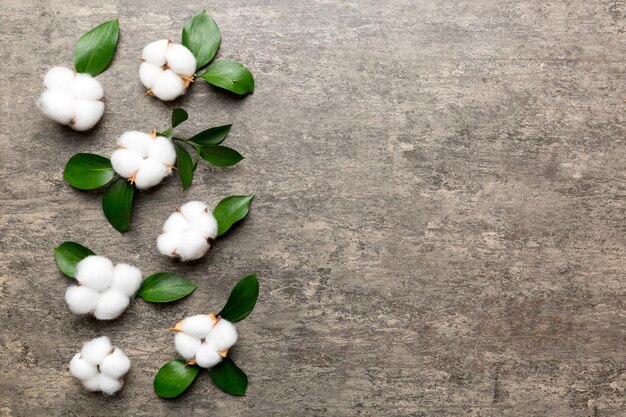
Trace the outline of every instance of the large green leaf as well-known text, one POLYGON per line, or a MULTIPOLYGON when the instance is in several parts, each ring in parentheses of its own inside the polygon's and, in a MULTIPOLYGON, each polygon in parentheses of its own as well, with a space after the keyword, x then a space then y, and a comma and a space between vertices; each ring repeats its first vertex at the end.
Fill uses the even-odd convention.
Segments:
POLYGON ((177 143, 175 143, 177 158, 176 166, 181 182, 183 190, 187 190, 191 184, 193 179, 194 171, 194 163, 188 151, 182 146, 177 143))
POLYGON ((232 124, 220 126, 210 128, 199 133, 188 140, 201 146, 218 145, 223 142, 228 134, 232 124))
POLYGON ((158 272, 148 277, 144 280, 141 288, 137 294, 137 296, 149 302, 158 303, 162 303, 171 302, 185 297, 192 293, 198 287, 194 284, 185 278, 175 274, 167 272, 158 272))
POLYGON ((102 205, 105 216, 111 225, 120 232, 127 230, 130 224, 134 192, 134 187, 123 178, 119 178, 111 184, 104 194, 102 200, 102 205))
POLYGON ((154 390, 157 395, 163 398, 174 398, 182 394, 190 385, 194 381, 201 368, 193 364, 192 366, 186 365, 184 361, 176 359, 167 363, 160 368, 154 379, 154 390))
POLYGON ((219 47, 221 40, 221 35, 218 27, 212 18, 208 15, 206 11, 203 11, 195 16, 186 23, 183 29, 182 38, 182 44, 190 50, 196 58, 196 68, 198 69, 209 63, 215 55, 219 47))
POLYGON ((206 71, 199 76, 211 84, 230 91, 240 95, 253 92, 254 88, 254 79, 251 72, 244 66, 236 61, 228 60, 222 60, 213 63, 207 67, 206 71))
POLYGON ((229 230, 233 224, 243 219, 248 213, 250 204, 255 195, 242 196, 244 195, 235 195, 227 197, 220 201, 213 211, 213 213, 218 223, 218 236, 221 236, 229 230))
POLYGON ((65 167, 63 175, 65 180, 74 187, 83 190, 91 190, 99 188, 107 184, 114 178, 115 174, 109 159, 96 154, 84 153, 80 153, 72 156, 68 161, 65 167))
POLYGON ((119 34, 119 23, 117 18, 103 23, 86 33, 79 39, 73 51, 74 67, 78 73, 86 73, 95 76, 103 72, 109 65, 113 57, 119 34))
POLYGON ((181 108, 175 107, 172 111, 172 128, 176 127, 188 119, 188 114, 185 110, 181 108))
POLYGON ((248 379, 245 373, 241 369, 236 366, 230 357, 226 357, 218 364, 209 370, 209 375, 214 384, 227 393, 232 395, 241 396, 245 395, 246 389, 247 389, 248 379))
POLYGON ((231 322, 237 322, 242 320, 250 314, 255 307, 259 292, 259 284, 256 274, 252 274, 240 280, 232 290, 225 306, 217 315, 231 322))
POLYGON ((89 249, 77 243, 69 241, 66 241, 54 249, 55 259, 57 265, 61 272, 67 276, 73 278, 75 278, 77 264, 88 256, 96 254, 89 249))
POLYGON ((206 161, 213 165, 220 167, 226 167, 233 166, 245 158, 240 153, 233 149, 222 145, 212 145, 208 146, 200 147, 199 155, 206 161))

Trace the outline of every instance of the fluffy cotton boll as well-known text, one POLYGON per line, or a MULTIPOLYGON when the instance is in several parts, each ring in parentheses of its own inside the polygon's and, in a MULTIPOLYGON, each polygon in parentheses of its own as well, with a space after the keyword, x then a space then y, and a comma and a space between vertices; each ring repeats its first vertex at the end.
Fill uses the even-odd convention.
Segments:
POLYGON ((144 160, 142 167, 137 172, 135 176, 135 186, 139 189, 146 189, 159 184, 170 172, 166 165, 156 159, 148 158, 144 160))
POLYGON ((175 336, 175 347, 178 353, 184 358, 188 360, 194 358, 202 343, 200 339, 194 337, 182 332, 178 332, 175 336))
POLYGON ((188 261, 198 259, 204 255, 208 250, 210 246, 206 239, 196 232, 192 230, 184 233, 181 238, 176 249, 176 254, 180 257, 182 261, 188 261))
POLYGON ((37 103, 38 106, 46 116, 55 121, 62 124, 69 125, 74 117, 75 111, 76 101, 71 93, 63 90, 45 90, 41 95, 37 103))
POLYGON ((180 233, 185 231, 189 227, 189 223, 185 217, 180 212, 176 212, 171 215, 167 219, 163 226, 163 231, 166 233, 180 233))
POLYGON ((173 143, 167 137, 159 136, 154 139, 153 143, 148 152, 148 157, 156 159, 163 163, 167 165, 174 165, 176 158, 176 151, 173 143))
POLYGON ((70 373, 76 378, 82 380, 87 380, 97 376, 98 374, 98 370, 97 366, 89 363, 83 359, 81 357, 80 353, 76 353, 70 362, 69 367, 70 373))
POLYGON ((99 391, 99 388, 100 374, 97 375, 89 379, 81 381, 84 388, 90 391, 99 391))
POLYGON ((64 67, 56 66, 58 67, 53 67, 48 70, 44 78, 44 86, 49 89, 55 89, 59 90, 72 91, 74 84, 75 75, 74 71, 68 68, 64 67))
POLYGON ((185 218, 190 219, 195 216, 199 214, 204 212, 208 212, 208 207, 203 202, 197 201, 192 201, 182 205, 180 208, 180 211, 185 218))
POLYGON ((111 320, 120 316, 128 306, 130 301, 128 296, 122 292, 116 289, 111 288, 101 293, 101 294, 94 312, 94 316, 99 320, 111 320))
POLYGON ((97 100, 101 99, 104 95, 104 91, 102 86, 99 81, 95 78, 88 74, 83 73, 79 73, 75 75, 73 90, 73 94, 76 99, 91 100, 97 100))
POLYGON ((171 44, 167 50, 166 59, 168 67, 175 72, 183 76, 191 77, 195 73, 196 67, 196 60, 191 51, 181 44, 171 44))
POLYGON ((213 327, 213 321, 211 317, 205 314, 199 314, 201 315, 196 315, 185 318, 182 323, 182 331, 194 337, 202 339, 206 337, 209 333, 213 327))
POLYGON ((157 66, 151 63, 147 62, 143 62, 140 67, 139 74, 140 80, 145 87, 149 89, 153 88, 156 81, 162 74, 164 71, 161 66, 157 66))
POLYGON ((121 349, 117 348, 114 348, 114 351, 106 357, 99 367, 100 371, 104 374, 112 378, 118 379, 125 375, 130 368, 130 361, 121 349))
POLYGON ((148 157, 148 152, 153 143, 154 140, 151 135, 143 132, 135 131, 127 131, 122 134, 119 138, 117 142, 121 148, 137 152, 142 158, 148 157))
POLYGON ((125 178, 128 178, 135 174, 142 166, 144 161, 143 157, 137 151, 126 149, 118 149, 111 155, 111 164, 116 173, 125 178))
POLYGON ((171 233, 164 233, 160 235, 157 239, 157 247, 160 253, 167 256, 174 257, 176 249, 179 243, 182 238, 182 233, 173 232, 171 233))
POLYGON ((169 42, 168 38, 152 42, 145 46, 142 52, 142 58, 143 60, 159 67, 164 65, 166 61, 166 56, 168 48, 169 42))
POLYGON ((230 322, 224 319, 220 319, 215 325, 207 338, 207 343, 210 343, 218 351, 222 351, 230 348, 236 343, 238 335, 235 326, 230 322))
POLYGON ((82 131, 88 130, 95 126, 104 114, 105 105, 102 101, 96 100, 86 100, 78 99, 76 102, 75 113, 72 124, 70 125, 73 130, 82 131))
POLYGON ((102 291, 110 287, 113 275, 113 265, 111 261, 105 257, 92 255, 85 258, 79 262, 76 268, 76 278, 79 283, 97 291, 102 291))
POLYGON ((80 354, 83 359, 88 363, 95 366, 101 364, 108 354, 111 353, 112 349, 111 343, 109 338, 105 336, 93 339, 85 343, 82 348, 80 354))
POLYGON ((151 90, 153 95, 164 101, 169 101, 173 100, 181 95, 185 93, 185 86, 183 81, 180 76, 170 69, 164 71, 162 75, 157 79, 152 89, 151 90))
POLYGON ((124 263, 115 265, 111 287, 112 288, 120 291, 129 297, 134 296, 141 286, 142 282, 142 275, 140 269, 124 263))
POLYGON ((98 292, 86 286, 70 286, 65 293, 65 300, 70 310, 75 314, 87 314, 95 310, 100 296, 98 292))
POLYGON ((218 364, 222 359, 218 352, 215 348, 211 346, 204 342, 196 354, 195 359, 198 366, 205 368, 210 368, 218 364))
POLYGON ((121 380, 107 376, 106 374, 99 374, 98 389, 105 394, 110 395, 114 394, 122 388, 123 384, 121 380))
POLYGON ((192 217, 189 221, 189 229, 193 230, 199 234, 205 239, 214 239, 217 237, 218 225, 216 220, 212 213, 205 212, 192 217))

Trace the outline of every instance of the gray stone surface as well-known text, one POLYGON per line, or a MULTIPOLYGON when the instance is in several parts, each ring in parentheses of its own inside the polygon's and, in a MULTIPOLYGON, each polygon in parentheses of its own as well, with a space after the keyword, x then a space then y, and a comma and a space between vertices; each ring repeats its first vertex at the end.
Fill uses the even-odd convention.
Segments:
POLYGON ((0 120, 2 182, 0 308, 0 416, 216 415, 221 416, 625 416, 626 408, 625 216, 626 198, 624 90, 626 6, 622 0, 516 1, 296 1, 258 0, 197 3, 154 0, 104 2, 7 0, 1 1, 0 120), (235 123, 229 141, 248 158, 234 169, 199 168, 193 187, 184 195, 175 179, 139 196, 131 231, 121 236, 108 225, 100 210, 99 195, 74 191, 62 181, 62 168, 71 154, 83 151, 110 154, 121 131, 166 127, 169 106, 145 96, 137 76, 139 52, 147 42, 167 36, 177 40, 185 20, 206 6, 224 34, 220 56, 240 60, 253 70, 257 84, 255 94, 242 100, 197 82, 180 102, 192 117, 180 130, 185 133, 228 122, 235 123), (239 326, 241 337, 233 356, 251 378, 247 397, 230 397, 212 386, 205 373, 178 401, 162 401, 154 395, 151 382, 158 367, 176 354, 167 328, 185 315, 219 309, 237 279, 257 270, 262 288, 257 310, 239 326), (108 324, 71 315, 62 301, 68 282, 55 268, 51 249, 63 240, 75 240, 116 261, 128 261, 148 273, 169 269, 187 276, 201 286, 192 297, 170 306, 154 306, 137 299, 120 319, 108 324), (52 65, 71 65, 71 50, 79 35, 103 20, 120 17, 121 38, 114 64, 99 78, 106 88, 106 117, 91 134, 74 133, 45 119, 34 106, 45 70, 52 65), (256 193, 250 217, 199 262, 183 266, 157 254, 154 240, 163 221, 177 204, 195 198, 211 203, 234 193, 256 193), (133 365, 123 390, 113 399, 83 391, 67 371, 67 363, 83 341, 105 333, 129 354, 133 365))

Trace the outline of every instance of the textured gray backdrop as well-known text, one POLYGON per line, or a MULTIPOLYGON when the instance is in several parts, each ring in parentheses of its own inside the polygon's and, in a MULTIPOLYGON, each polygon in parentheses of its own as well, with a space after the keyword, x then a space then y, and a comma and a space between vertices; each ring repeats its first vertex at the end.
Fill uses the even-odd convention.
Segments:
POLYGON ((625 240, 626 178, 625 3, 621 0, 313 1, 255 0, 200 3, 153 0, 130 1, 1 0, 0 76, 2 197, 0 303, 0 416, 194 416, 624 416, 626 383, 625 240), (224 36, 219 56, 240 60, 253 70, 257 85, 254 95, 241 99, 197 82, 180 102, 192 117, 180 130, 188 134, 210 126, 233 122, 229 143, 248 157, 234 169, 199 168, 192 188, 184 195, 174 178, 138 198, 131 231, 120 236, 103 219, 98 195, 71 190, 62 180, 62 168, 71 154, 86 151, 109 155, 123 130, 167 127, 169 106, 145 96, 137 76, 139 52, 146 43, 166 36, 178 41, 185 21, 205 7, 214 16, 224 36), (151 389, 157 367, 174 356, 173 339, 166 329, 185 315, 219 309, 237 278, 257 270, 262 290, 256 311, 239 326, 241 337, 233 356, 251 378, 246 398, 231 397, 214 388, 205 373, 180 400, 160 401, 151 389), (170 306, 154 306, 137 299, 120 319, 108 324, 71 315, 62 300, 69 281, 56 270, 52 247, 70 238, 118 261, 128 261, 148 273, 164 270, 180 272, 201 286, 192 297, 170 306), (74 133, 44 118, 34 106, 45 70, 52 65, 71 65, 72 47, 82 32, 111 17, 120 17, 121 38, 113 65, 98 78, 105 86, 107 109, 103 120, 91 134, 74 133), (199 262, 184 266, 158 255, 154 240, 166 216, 180 203, 195 198, 212 204, 234 193, 256 193, 249 218, 199 262), (123 390, 113 399, 86 392, 68 374, 66 365, 83 341, 105 333, 130 356, 133 366, 123 390))

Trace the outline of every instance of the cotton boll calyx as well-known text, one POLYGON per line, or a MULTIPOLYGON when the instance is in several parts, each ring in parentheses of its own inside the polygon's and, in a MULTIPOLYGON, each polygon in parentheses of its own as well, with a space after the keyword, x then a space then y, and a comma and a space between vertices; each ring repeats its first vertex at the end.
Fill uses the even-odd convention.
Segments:
POLYGON ((111 395, 120 390, 123 385, 123 376, 130 370, 130 362, 128 358, 121 349, 112 347, 111 343, 108 337, 104 336, 92 340, 84 344, 80 353, 76 354, 72 359, 69 366, 70 372, 75 378, 79 379, 84 387, 90 391, 100 391, 107 395, 111 395))
POLYGON ((212 313, 207 315, 198 315, 188 317, 176 324, 171 330, 176 332, 175 339, 175 346, 177 351, 182 357, 186 359, 188 364, 196 364, 201 367, 210 368, 221 362, 222 358, 226 357, 230 348, 237 342, 237 332, 234 325, 228 321, 219 317, 215 317, 212 313))
POLYGON ((199 259, 209 250, 211 242, 217 237, 218 226, 217 221, 204 202, 193 201, 187 203, 182 206, 165 221, 163 228, 163 232, 157 239, 157 247, 160 253, 172 257, 177 257, 184 261, 199 259))
POLYGON ((120 316, 128 306, 130 301, 128 296, 122 292, 115 289, 111 288, 101 293, 96 308, 93 313, 96 319, 101 320, 111 320, 120 316))
POLYGON ((148 89, 147 94, 152 95, 164 101, 170 101, 184 94, 186 89, 193 80, 193 77, 196 70, 196 60, 194 55, 189 49, 182 45, 164 39, 147 44, 143 49, 141 59, 144 61, 140 67, 139 72, 140 81, 148 89))
POLYGON ((70 126, 74 130, 82 131, 87 130, 96 125, 103 115, 105 106, 101 100, 105 94, 102 86, 95 78, 88 74, 77 74, 68 68, 60 67, 53 67, 46 74, 44 78, 44 84, 46 88, 38 100, 37 105, 46 116, 59 123, 70 126))

